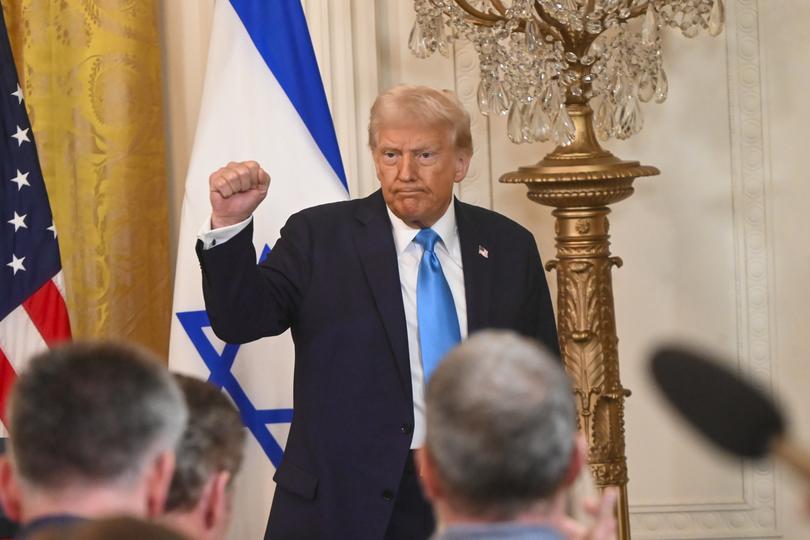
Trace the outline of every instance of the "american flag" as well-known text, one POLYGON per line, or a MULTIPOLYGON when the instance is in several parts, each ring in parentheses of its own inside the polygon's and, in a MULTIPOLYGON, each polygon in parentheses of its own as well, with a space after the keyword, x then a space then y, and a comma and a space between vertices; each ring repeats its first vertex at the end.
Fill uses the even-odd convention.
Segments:
POLYGON ((18 80, 3 14, 0 8, 0 418, 5 424, 5 402, 16 375, 32 355, 70 337, 70 326, 65 301, 57 236, 22 91, 18 80))

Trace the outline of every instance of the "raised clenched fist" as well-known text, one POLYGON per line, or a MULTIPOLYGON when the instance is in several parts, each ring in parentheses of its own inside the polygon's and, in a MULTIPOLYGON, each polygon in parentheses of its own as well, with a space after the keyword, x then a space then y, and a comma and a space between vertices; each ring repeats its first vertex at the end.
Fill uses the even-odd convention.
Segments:
POLYGON ((235 224, 249 218, 266 196, 270 181, 270 175, 255 161, 246 161, 242 162, 231 162, 211 174, 209 178, 210 200, 212 209, 211 228, 215 229, 235 224))

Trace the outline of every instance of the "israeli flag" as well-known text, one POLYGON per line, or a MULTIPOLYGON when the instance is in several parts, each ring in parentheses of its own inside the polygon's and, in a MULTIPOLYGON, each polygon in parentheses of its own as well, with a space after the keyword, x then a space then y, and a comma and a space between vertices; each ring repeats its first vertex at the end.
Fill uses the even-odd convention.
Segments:
POLYGON ((249 433, 243 469, 237 480, 230 539, 260 540, 263 536, 275 486, 272 477, 281 459, 292 416, 292 382, 294 351, 290 333, 244 345, 226 344, 213 335, 203 303, 200 268, 194 250, 198 230, 210 214, 208 176, 230 161, 256 160, 272 177, 267 197, 254 214, 254 241, 260 260, 271 250, 287 217, 303 208, 348 198, 347 183, 327 102, 300 0, 216 0, 203 95, 183 202, 176 272, 169 360, 171 369, 206 378, 224 389, 238 407, 249 433))

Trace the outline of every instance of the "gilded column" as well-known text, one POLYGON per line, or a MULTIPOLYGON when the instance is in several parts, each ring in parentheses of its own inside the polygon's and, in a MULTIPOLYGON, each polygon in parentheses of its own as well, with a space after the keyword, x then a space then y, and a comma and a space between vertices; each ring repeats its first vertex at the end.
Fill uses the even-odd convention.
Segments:
POLYGON ((615 486, 620 490, 618 509, 619 539, 630 539, 624 423, 624 399, 631 394, 621 385, 611 276, 612 266, 621 266, 621 259, 610 256, 608 206, 632 195, 634 178, 659 174, 657 168, 619 159, 600 147, 594 134, 591 108, 585 104, 572 104, 567 107, 575 127, 576 138, 571 144, 557 149, 535 165, 502 176, 500 182, 527 184, 529 198, 537 203, 554 207, 557 258, 547 263, 547 269, 556 269, 558 282, 558 330, 563 361, 572 381, 577 402, 580 428, 587 438, 589 463, 596 483, 600 488, 615 486))
MULTIPOLYGON (((599 487, 618 486, 622 491, 621 497, 626 500, 627 469, 623 418, 624 398, 631 394, 623 388, 620 380, 611 275, 612 266, 621 266, 621 259, 609 256, 608 207, 593 208, 557 209, 552 213, 556 218, 557 259, 549 262, 547 268, 556 270, 558 283, 558 324, 561 350, 567 371, 572 380, 579 414, 579 427, 588 440, 588 460, 596 483, 599 487)), ((624 504, 620 506, 620 528, 628 529, 628 505, 624 504)))

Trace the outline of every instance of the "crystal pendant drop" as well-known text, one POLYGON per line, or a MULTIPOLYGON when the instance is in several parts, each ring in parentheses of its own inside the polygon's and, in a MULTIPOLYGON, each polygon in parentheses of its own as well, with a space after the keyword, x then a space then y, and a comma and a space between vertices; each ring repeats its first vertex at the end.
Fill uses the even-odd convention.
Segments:
POLYGON ((594 128, 599 139, 604 141, 608 140, 614 131, 613 120, 613 105, 607 97, 602 97, 602 98, 594 116, 594 128))
POLYGON ((409 37, 409 47, 411 51, 417 58, 424 59, 429 57, 433 52, 429 47, 421 25, 418 20, 414 24, 409 37))
POLYGON ((558 112, 554 121, 554 125, 552 130, 554 141, 561 146, 567 146, 573 142, 575 134, 575 127, 572 121, 565 105, 561 104, 558 112))
POLYGON ((439 14, 432 22, 434 40, 435 46, 434 50, 438 50, 442 56, 449 57, 449 43, 445 28, 443 17, 439 14))
POLYGON ((533 109, 531 119, 530 129, 529 133, 532 140, 537 141, 544 142, 548 140, 551 132, 550 120, 543 107, 542 103, 538 101, 533 109))
POLYGON ((485 117, 490 113, 490 108, 488 98, 488 91, 487 84, 483 78, 479 83, 477 93, 477 98, 479 110, 485 117))
POLYGON ((668 92, 668 82, 666 74, 662 66, 659 70, 656 78, 655 89, 655 103, 662 103, 666 100, 668 92))
POLYGON ((500 81, 495 80, 490 86, 488 95, 489 109, 490 113, 497 115, 502 115, 507 113, 510 108, 510 102, 508 97, 503 88, 503 86, 500 81))
POLYGON ((504 89, 503 85, 499 81, 496 85, 498 89, 497 94, 498 100, 497 105, 502 116, 508 113, 512 101, 508 93, 504 89))
POLYGON ((640 104, 638 98, 633 95, 628 95, 624 102, 620 107, 621 114, 618 134, 618 138, 625 139, 637 133, 643 125, 643 117, 640 108, 640 104))
POLYGON ((613 119, 614 130, 613 132, 615 137, 621 140, 627 139, 629 135, 625 130, 625 125, 623 120, 627 115, 626 109, 627 109, 627 99, 618 102, 613 112, 613 119))
POLYGON ((646 46, 652 46, 656 43, 658 35, 658 24, 654 8, 652 3, 650 3, 647 9, 641 31, 641 43, 646 46))
POLYGON ((508 137, 512 143, 519 144, 523 143, 524 139, 522 121, 522 110, 523 106, 519 102, 515 102, 509 112, 507 123, 507 131, 508 137))
POLYGON ((549 87, 546 94, 544 98, 544 103, 550 112, 556 111, 562 104, 561 102, 559 89, 558 85, 552 83, 549 87))
POLYGON ((638 88, 638 96, 641 102, 648 102, 652 99, 655 94, 655 87, 653 83, 652 77, 647 73, 643 73, 639 81, 638 88))
POLYGON ((537 102, 533 100, 533 102, 528 103, 521 106, 521 125, 522 137, 524 142, 534 142, 531 131, 531 127, 533 112, 537 102))
POLYGON ((725 18, 723 0, 715 0, 709 16, 708 25, 708 33, 712 36, 716 36, 720 34, 723 28, 725 18))
POLYGON ((525 33, 525 41, 526 47, 529 52, 534 52, 537 50, 542 39, 538 26, 535 20, 532 20, 527 23, 525 33))

